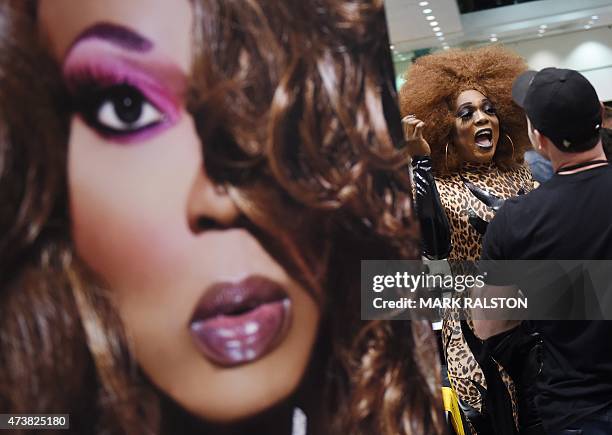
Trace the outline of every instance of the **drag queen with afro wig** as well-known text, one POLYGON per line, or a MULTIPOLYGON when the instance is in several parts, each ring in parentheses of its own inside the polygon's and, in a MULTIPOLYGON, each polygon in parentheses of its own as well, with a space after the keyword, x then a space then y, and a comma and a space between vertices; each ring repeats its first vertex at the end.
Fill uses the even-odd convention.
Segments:
MULTIPOLYGON (((413 159, 413 171, 416 189, 416 206, 422 230, 424 255, 432 259, 449 259, 452 271, 456 261, 476 261, 480 258, 482 240, 488 224, 505 199, 525 193, 534 187, 531 174, 522 157, 529 144, 524 112, 510 99, 513 80, 528 67, 521 57, 498 45, 469 50, 448 50, 419 58, 408 71, 400 95, 405 137, 413 159)), ((467 344, 477 344, 467 322, 460 322, 448 313, 443 324, 442 335, 450 382, 462 403, 472 427, 478 433, 514 434, 518 423, 516 394, 511 378, 490 358, 484 361, 473 356, 478 351, 467 344)))

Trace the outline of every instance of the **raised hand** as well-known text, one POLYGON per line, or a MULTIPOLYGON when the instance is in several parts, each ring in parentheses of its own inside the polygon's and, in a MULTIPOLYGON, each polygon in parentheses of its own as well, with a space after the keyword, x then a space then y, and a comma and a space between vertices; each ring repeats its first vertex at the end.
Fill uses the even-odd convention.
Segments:
POLYGON ((407 115, 401 120, 402 124, 404 136, 408 150, 411 156, 428 156, 432 153, 429 145, 423 137, 423 130, 425 123, 414 116, 416 115, 407 115))

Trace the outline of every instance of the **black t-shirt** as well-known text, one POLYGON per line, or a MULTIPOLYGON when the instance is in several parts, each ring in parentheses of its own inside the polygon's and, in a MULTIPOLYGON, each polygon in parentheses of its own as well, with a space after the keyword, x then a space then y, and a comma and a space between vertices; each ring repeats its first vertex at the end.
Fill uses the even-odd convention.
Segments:
MULTIPOLYGON (((612 168, 607 165, 568 175, 555 175, 537 189, 526 195, 507 200, 489 226, 484 239, 481 260, 612 260, 612 168)), ((566 428, 576 421, 612 405, 612 321, 533 321, 534 328, 542 335, 544 343, 543 367, 538 380, 538 395, 536 402, 544 423, 549 431, 557 431, 566 428)))

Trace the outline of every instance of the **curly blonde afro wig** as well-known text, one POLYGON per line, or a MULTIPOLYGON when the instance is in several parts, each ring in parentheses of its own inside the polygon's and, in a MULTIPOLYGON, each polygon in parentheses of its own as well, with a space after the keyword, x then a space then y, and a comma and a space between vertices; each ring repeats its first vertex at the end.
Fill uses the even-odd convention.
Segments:
POLYGON ((419 58, 406 74, 406 81, 400 91, 400 103, 402 115, 414 114, 425 123, 424 136, 431 148, 431 154, 435 173, 439 175, 457 171, 460 167, 462 162, 453 144, 453 138, 455 122, 455 103, 459 94, 464 91, 474 89, 486 96, 495 105, 500 123, 500 138, 493 160, 502 170, 508 170, 522 163, 524 152, 529 146, 524 111, 512 101, 511 90, 514 79, 527 68, 525 61, 515 53, 500 46, 489 46, 476 49, 444 51, 419 58))

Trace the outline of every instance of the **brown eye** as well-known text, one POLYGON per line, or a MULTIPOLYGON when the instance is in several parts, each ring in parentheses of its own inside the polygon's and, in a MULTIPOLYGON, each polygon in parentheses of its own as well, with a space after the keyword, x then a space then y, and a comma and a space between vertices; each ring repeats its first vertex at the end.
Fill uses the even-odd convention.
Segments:
POLYGON ((128 85, 117 85, 106 88, 97 89, 92 92, 87 92, 79 100, 78 110, 82 112, 90 125, 100 131, 110 135, 119 135, 132 133, 143 130, 159 124, 164 120, 163 114, 137 89, 128 85))
POLYGON ((133 88, 128 86, 121 86, 119 87, 110 89, 106 98, 101 100, 97 115, 97 119, 99 123, 109 129, 117 131, 131 131, 141 129, 159 122, 163 119, 162 114, 150 103, 144 97, 140 92, 133 88))

